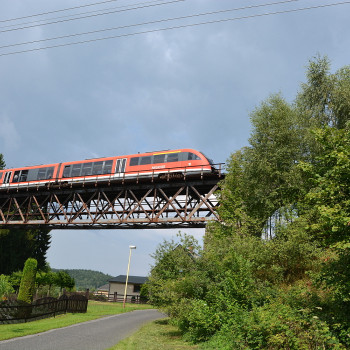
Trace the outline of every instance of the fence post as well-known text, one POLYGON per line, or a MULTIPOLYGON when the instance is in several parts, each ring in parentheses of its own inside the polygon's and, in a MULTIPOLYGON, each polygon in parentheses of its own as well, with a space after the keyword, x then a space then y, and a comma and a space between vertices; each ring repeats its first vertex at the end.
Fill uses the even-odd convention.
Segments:
POLYGON ((85 294, 85 296, 88 300, 89 298, 89 288, 87 288, 85 294))

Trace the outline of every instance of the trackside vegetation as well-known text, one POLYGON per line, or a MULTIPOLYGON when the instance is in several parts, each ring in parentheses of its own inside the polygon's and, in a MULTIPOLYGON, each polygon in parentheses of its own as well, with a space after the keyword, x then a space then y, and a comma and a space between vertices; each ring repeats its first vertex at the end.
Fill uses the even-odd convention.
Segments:
POLYGON ((214 222, 207 226, 203 249, 192 236, 179 233, 178 238, 161 243, 153 255, 154 262, 147 287, 151 302, 165 311, 170 317, 170 323, 177 327, 183 338, 201 349, 343 349, 350 347, 350 207, 350 68, 345 66, 332 74, 328 58, 318 56, 309 61, 305 81, 291 104, 279 94, 272 95, 251 113, 252 131, 248 146, 233 153, 227 161, 227 174, 217 195, 221 204, 219 211, 222 222, 214 222))

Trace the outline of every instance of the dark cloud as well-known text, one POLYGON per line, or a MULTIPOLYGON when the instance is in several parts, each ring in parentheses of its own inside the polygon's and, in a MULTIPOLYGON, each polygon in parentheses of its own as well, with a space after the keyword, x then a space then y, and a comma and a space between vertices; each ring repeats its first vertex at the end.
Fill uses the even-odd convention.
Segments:
MULTIPOLYGON (((350 5, 215 24, 102 41, 85 45, 72 46, 0 58, 0 148, 9 166, 15 166, 83 159, 95 157, 171 148, 191 147, 201 150, 218 162, 225 161, 232 152, 246 145, 250 130, 249 114, 258 104, 272 93, 281 92, 289 101, 293 100, 301 82, 305 80, 305 67, 309 59, 318 53, 327 54, 334 64, 334 69, 348 64, 350 41, 347 11, 350 5)), ((1 34, 1 45, 153 20, 247 5, 247 1, 230 1, 188 0, 177 4, 113 15, 1 34)), ((72 1, 49 2, 36 0, 29 3, 21 1, 0 3, 0 12, 3 19, 72 6, 72 1)), ((294 4, 279 6, 273 9, 250 10, 214 17, 225 18, 275 10, 316 5, 308 0, 303 0, 294 4)), ((173 25, 166 23, 120 31, 124 33, 173 25)), ((138 2, 125 0, 103 7, 120 6, 138 2)), ((207 17, 179 22, 183 24, 211 19, 207 17)), ((95 38, 114 34, 110 32, 89 37, 95 38)), ((251 0, 249 4, 262 4, 256 0, 251 0)), ((87 3, 79 0, 75 5, 87 3)), ((77 40, 73 38, 63 42, 77 40)), ((322 3, 333 3, 326 0, 322 3)))

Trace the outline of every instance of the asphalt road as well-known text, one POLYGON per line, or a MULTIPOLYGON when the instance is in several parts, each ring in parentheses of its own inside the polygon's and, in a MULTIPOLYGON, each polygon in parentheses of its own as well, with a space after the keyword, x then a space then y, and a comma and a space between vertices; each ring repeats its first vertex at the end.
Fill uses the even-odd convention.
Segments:
POLYGON ((116 344, 121 340, 127 337, 141 327, 144 323, 165 317, 165 315, 153 309, 149 310, 139 310, 126 313, 106 317, 99 319, 78 324, 33 335, 1 341, 0 342, 0 350, 104 350, 116 344))

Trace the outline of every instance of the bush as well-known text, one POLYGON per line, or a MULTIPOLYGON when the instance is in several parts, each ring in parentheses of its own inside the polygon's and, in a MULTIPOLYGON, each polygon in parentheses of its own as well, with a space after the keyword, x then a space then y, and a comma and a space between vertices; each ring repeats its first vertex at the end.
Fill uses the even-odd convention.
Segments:
POLYGON ((205 301, 199 300, 184 299, 178 304, 179 312, 175 320, 175 323, 184 334, 187 339, 193 342, 199 342, 207 340, 220 328, 220 320, 217 314, 209 307, 205 301))
POLYGON ((14 290, 9 280, 10 279, 9 276, 1 275, 0 276, 0 301, 4 298, 8 296, 10 294, 14 292, 14 290))
POLYGON ((32 302, 35 286, 35 280, 37 268, 37 263, 36 259, 30 258, 29 257, 25 263, 18 296, 18 300, 20 300, 30 304, 32 302))
POLYGON ((89 293, 89 300, 101 301, 104 302, 108 301, 108 297, 104 295, 98 294, 100 295, 96 295, 92 293, 89 293))
POLYGON ((258 350, 263 349, 288 349, 292 350, 323 349, 345 349, 332 333, 326 323, 322 321, 316 316, 306 309, 296 310, 287 305, 276 302, 259 307, 255 307, 250 311, 239 310, 239 314, 233 315, 228 323, 205 345, 204 349, 254 349, 258 350))

